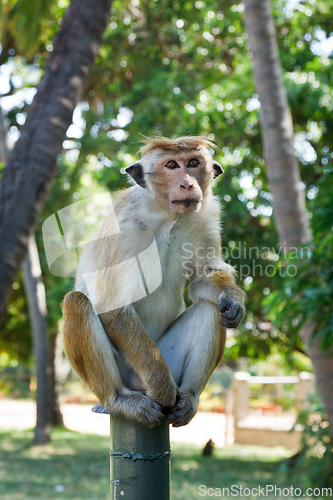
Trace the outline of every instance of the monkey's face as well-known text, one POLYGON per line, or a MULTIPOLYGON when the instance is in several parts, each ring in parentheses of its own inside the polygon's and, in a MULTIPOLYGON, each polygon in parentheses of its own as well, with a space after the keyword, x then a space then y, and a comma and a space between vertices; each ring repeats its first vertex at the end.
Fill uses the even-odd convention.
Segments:
POLYGON ((169 212, 177 214, 187 214, 199 211, 204 197, 211 185, 212 179, 223 172, 219 164, 213 161, 212 157, 206 148, 197 149, 185 150, 178 152, 157 150, 145 156, 142 160, 142 164, 135 164, 126 169, 139 185, 148 189, 158 203, 169 212))
POLYGON ((154 189, 156 189, 161 203, 173 213, 184 214, 199 211, 201 207, 203 196, 212 179, 204 157, 193 150, 192 152, 185 152, 177 155, 173 154, 166 154, 162 156, 155 166, 156 176, 156 183, 153 177, 154 189))
POLYGON ((159 157, 155 165, 155 169, 156 175, 153 176, 154 189, 157 189, 161 202, 170 212, 180 214, 186 214, 199 211, 201 207, 203 199, 211 185, 212 179, 216 176, 218 167, 222 171, 220 166, 214 162, 210 154, 206 148, 198 149, 186 150, 176 154, 173 152, 166 152, 159 157))

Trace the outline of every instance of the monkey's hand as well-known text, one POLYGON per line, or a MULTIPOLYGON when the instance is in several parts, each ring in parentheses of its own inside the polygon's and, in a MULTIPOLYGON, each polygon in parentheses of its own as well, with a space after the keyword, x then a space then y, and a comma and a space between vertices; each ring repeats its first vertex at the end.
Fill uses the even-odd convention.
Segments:
POLYGON ((199 397, 195 394, 189 391, 179 391, 177 397, 175 405, 171 408, 164 409, 165 418, 166 422, 173 425, 173 427, 179 427, 188 424, 197 412, 199 397))
POLYGON ((220 323, 227 328, 235 328, 239 325, 245 314, 245 310, 244 301, 245 295, 243 291, 236 286, 224 286, 219 297, 219 309, 222 314, 220 323))

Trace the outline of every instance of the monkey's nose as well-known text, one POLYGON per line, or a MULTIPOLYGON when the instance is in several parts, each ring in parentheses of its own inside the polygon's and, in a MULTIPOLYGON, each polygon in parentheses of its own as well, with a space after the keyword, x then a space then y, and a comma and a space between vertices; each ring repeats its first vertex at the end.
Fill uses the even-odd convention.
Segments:
POLYGON ((180 184, 180 188, 187 190, 185 191, 191 191, 189 190, 193 188, 193 184, 185 180, 180 184))

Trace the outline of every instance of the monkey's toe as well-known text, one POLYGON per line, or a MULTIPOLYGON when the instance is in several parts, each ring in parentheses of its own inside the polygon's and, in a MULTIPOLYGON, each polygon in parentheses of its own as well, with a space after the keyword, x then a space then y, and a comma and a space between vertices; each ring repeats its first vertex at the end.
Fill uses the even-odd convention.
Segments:
POLYGON ((178 427, 183 426, 189 423, 197 412, 198 402, 198 397, 194 395, 187 391, 182 391, 178 394, 176 403, 173 407, 165 411, 165 418, 166 422, 173 425, 173 427, 178 427))
POLYGON ((112 408, 115 408, 117 412, 134 419, 145 425, 151 427, 160 423, 164 418, 161 406, 150 398, 139 391, 126 391, 126 393, 118 394, 115 401, 112 405, 112 408))
POLYGON ((114 412, 110 411, 109 411, 100 403, 97 404, 90 410, 96 413, 105 414, 111 414, 114 412))
POLYGON ((147 399, 151 400, 146 402, 146 404, 142 405, 142 410, 136 415, 136 419, 140 422, 147 426, 152 427, 158 424, 162 421, 164 416, 162 410, 161 406, 148 398, 147 399))

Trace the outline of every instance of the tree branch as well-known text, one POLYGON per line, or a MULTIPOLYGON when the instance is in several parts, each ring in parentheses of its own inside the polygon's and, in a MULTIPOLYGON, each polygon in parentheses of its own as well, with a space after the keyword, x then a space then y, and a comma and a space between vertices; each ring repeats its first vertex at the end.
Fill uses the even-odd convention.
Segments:
POLYGON ((7 165, 4 169, 0 184, 0 320, 2 319, 15 277, 26 253, 29 235, 36 224, 47 195, 51 181, 56 171, 56 159, 62 148, 62 143, 66 136, 66 132, 72 121, 73 110, 80 100, 106 27, 112 0, 72 0, 59 31, 54 40, 54 48, 50 56, 35 98, 30 108, 26 122, 22 128, 20 137, 9 157, 7 165))

